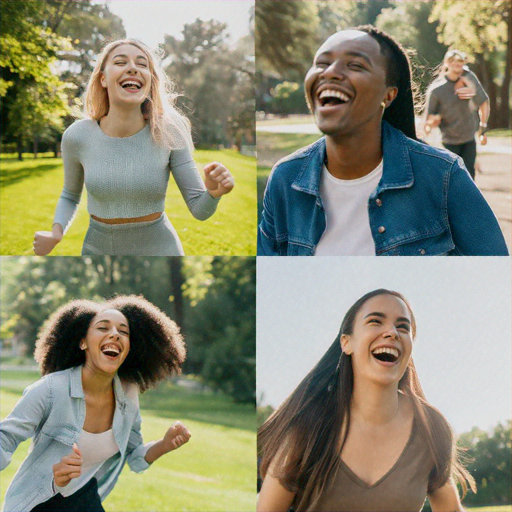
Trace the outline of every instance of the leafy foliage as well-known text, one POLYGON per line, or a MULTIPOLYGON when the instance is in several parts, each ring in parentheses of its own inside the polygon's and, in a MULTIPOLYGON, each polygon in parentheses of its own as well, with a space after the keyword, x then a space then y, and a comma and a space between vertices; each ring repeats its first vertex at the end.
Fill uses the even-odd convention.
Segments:
POLYGON ((222 390, 238 402, 250 402, 254 399, 255 377, 255 258, 149 258, 100 256, 81 258, 52 257, 44 258, 6 258, 2 261, 1 316, 3 345, 17 343, 24 345, 28 356, 33 352, 38 331, 50 314, 67 301, 78 298, 101 300, 117 294, 142 294, 179 323, 186 336, 188 355, 185 371, 194 372, 213 388, 222 390))

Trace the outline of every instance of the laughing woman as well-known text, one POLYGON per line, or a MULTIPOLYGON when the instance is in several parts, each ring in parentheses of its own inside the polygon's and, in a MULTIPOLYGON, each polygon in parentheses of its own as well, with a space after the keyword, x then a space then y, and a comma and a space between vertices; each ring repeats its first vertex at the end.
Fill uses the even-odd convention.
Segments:
POLYGON ((349 309, 342 323, 339 335, 324 356, 290 396, 272 415, 260 429, 258 443, 263 481, 257 508, 259 512, 285 512, 291 507, 297 511, 334 512, 406 512, 421 511, 427 495, 433 512, 460 512, 462 508, 454 481, 460 482, 465 493, 468 483, 474 491, 474 481, 457 459, 451 428, 441 414, 427 402, 423 394, 411 357, 416 328, 414 316, 408 302, 397 292, 380 289, 365 294, 349 309))
POLYGON ((207 220, 215 211, 220 197, 230 192, 234 186, 234 180, 229 171, 221 163, 213 162, 204 166, 205 181, 203 182, 192 157, 193 146, 189 122, 174 106, 176 95, 172 93, 172 83, 161 68, 156 58, 146 46, 135 40, 127 39, 113 42, 106 46, 99 58, 88 85, 86 97, 86 111, 88 118, 76 122, 67 129, 62 138, 62 153, 64 165, 64 187, 56 208, 52 231, 37 231, 34 238, 34 252, 38 255, 49 254, 66 233, 76 213, 84 184, 87 188, 90 223, 81 254, 160 256, 179 256, 184 254, 180 239, 164 211, 166 192, 171 172, 191 213, 199 220, 207 220))
POLYGON ((32 437, 32 447, 6 492, 4 507, 5 512, 42 511, 104 511, 101 503, 114 487, 126 461, 134 472, 142 472, 161 456, 178 448, 189 440, 190 432, 179 421, 170 427, 162 439, 144 445, 142 440, 138 394, 179 369, 185 358, 185 347, 177 325, 157 308, 141 297, 121 296, 103 304, 82 300, 73 301, 60 309, 49 319, 36 344, 35 356, 44 377, 27 388, 9 416, 0 423, 1 470, 9 464, 13 453, 22 441, 32 437))
POLYGON ((451 255, 507 255, 508 251, 496 217, 457 156, 447 151, 431 147, 417 141, 410 65, 404 49, 388 35, 369 25, 357 29, 340 31, 327 39, 318 50, 305 80, 306 97, 318 127, 325 137, 278 162, 270 175, 264 195, 262 220, 258 232, 258 255, 297 256, 385 255, 390 256, 451 255))

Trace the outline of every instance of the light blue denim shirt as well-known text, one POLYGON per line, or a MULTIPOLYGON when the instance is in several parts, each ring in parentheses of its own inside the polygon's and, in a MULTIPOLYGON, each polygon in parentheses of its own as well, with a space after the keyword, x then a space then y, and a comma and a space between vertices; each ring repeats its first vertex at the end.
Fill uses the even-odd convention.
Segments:
MULTIPOLYGON (((382 125, 383 175, 377 187, 368 198, 368 209, 370 228, 378 256, 466 255, 508 255, 508 250, 496 217, 465 168, 461 159, 449 151, 435 148, 408 138, 401 132, 384 121, 382 125)), ((258 256, 312 256, 326 227, 326 217, 320 194, 321 173, 326 159, 326 142, 324 138, 278 162, 269 177, 263 202, 264 208, 258 231, 258 256)))
MULTIPOLYGON (((81 373, 82 365, 73 368, 49 374, 25 389, 23 395, 7 418, 0 423, 0 438, 1 452, 0 469, 2 470, 10 463, 12 455, 20 443, 32 437, 32 443, 28 455, 14 477, 6 493, 3 510, 7 512, 27 512, 38 504, 46 501, 56 494, 53 488, 53 466, 72 451, 73 443, 78 442, 86 414, 85 398, 82 386, 81 373)), ((134 384, 123 384, 117 376, 113 379, 116 402, 112 429, 120 452, 106 460, 94 476, 97 480, 100 498, 102 502, 113 488, 126 460, 133 471, 141 472, 150 466, 143 458, 152 443, 143 444, 140 431, 141 421, 138 403, 138 387, 134 384)))

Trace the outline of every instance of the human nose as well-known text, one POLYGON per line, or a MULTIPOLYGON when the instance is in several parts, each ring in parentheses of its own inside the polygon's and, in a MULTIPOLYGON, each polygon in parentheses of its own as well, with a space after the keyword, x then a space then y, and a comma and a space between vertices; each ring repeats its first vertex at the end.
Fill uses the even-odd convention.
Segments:
POLYGON ((389 338, 398 340, 399 338, 399 333, 395 326, 389 326, 386 331, 383 335, 384 338, 389 338))
POLYGON ((320 73, 320 77, 328 79, 333 79, 344 80, 345 76, 338 61, 334 61, 320 73))
POLYGON ((114 326, 113 325, 112 330, 109 336, 112 339, 120 339, 120 335, 116 327, 114 326))

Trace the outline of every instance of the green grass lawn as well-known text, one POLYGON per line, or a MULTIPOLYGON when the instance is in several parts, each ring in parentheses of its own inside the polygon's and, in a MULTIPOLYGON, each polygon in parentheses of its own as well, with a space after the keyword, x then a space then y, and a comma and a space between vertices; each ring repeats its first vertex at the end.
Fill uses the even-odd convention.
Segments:
MULTIPOLYGON (((188 210, 176 184, 170 179, 166 202, 166 212, 179 235, 187 255, 256 255, 256 158, 241 155, 234 150, 196 150, 195 159, 200 169, 207 163, 218 160, 232 172, 236 182, 235 190, 221 199, 216 213, 209 220, 202 222, 194 219, 188 210)), ((0 255, 32 255, 32 244, 35 231, 50 230, 57 201, 63 185, 63 174, 62 159, 45 156, 37 159, 29 158, 21 162, 13 158, 1 158, 0 193, 0 255)), ((85 190, 75 220, 62 242, 53 250, 52 255, 80 255, 82 244, 88 225, 88 215, 86 205, 86 195, 85 190)))
MULTIPOLYGON (((192 438, 188 444, 156 461, 147 471, 141 474, 132 473, 125 467, 114 490, 104 502, 105 511, 205 511, 250 511, 255 509, 256 493, 256 425, 254 406, 233 404, 227 396, 216 394, 205 394, 181 388, 169 383, 163 383, 156 389, 141 395, 142 433, 146 441, 160 438, 175 420, 182 420, 192 433, 192 438)), ((27 372, 4 372, 2 374, 2 388, 0 392, 0 409, 2 419, 6 416, 19 398, 26 383, 27 372)), ((14 455, 11 463, 2 473, 0 492, 3 499, 7 487, 27 453, 29 440, 20 445, 14 455)), ((38 375, 32 372, 32 382, 38 375)))

